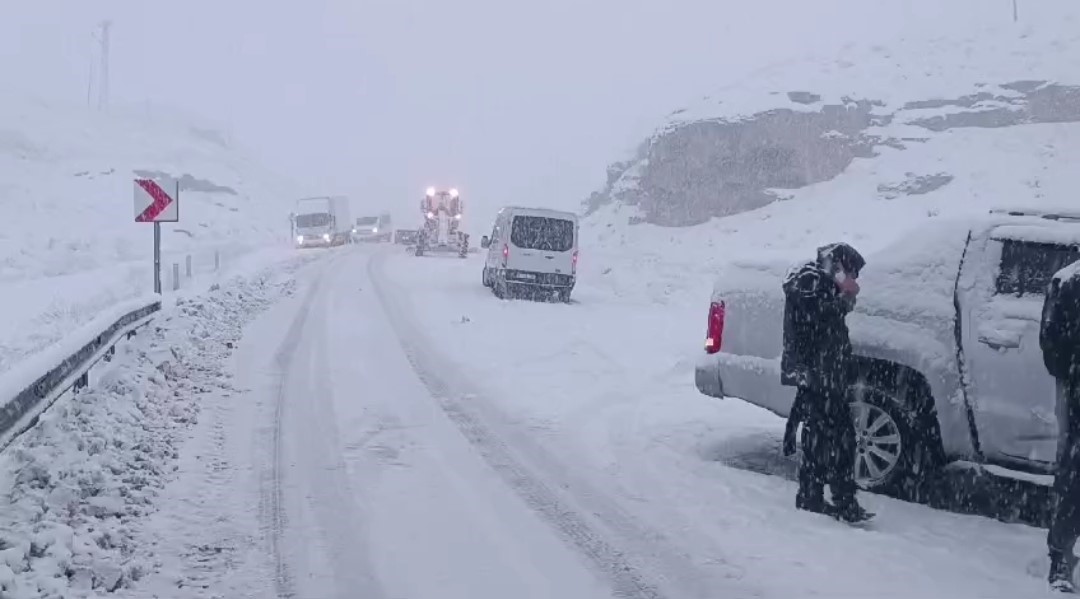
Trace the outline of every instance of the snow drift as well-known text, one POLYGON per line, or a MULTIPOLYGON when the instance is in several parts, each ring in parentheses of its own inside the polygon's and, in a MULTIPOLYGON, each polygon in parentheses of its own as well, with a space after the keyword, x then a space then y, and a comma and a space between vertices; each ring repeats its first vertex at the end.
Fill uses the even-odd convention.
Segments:
POLYGON ((144 523, 144 517, 158 508, 156 499, 175 470, 175 460, 198 417, 205 395, 234 393, 224 368, 245 323, 270 304, 293 291, 294 282, 287 274, 302 262, 297 262, 225 283, 203 297, 181 300, 158 316, 153 324, 128 344, 121 344, 113 361, 99 368, 90 387, 73 397, 63 399, 43 414, 38 425, 16 440, 0 457, 0 480, 7 491, 0 502, 0 596, 16 599, 97 596, 129 587, 159 566, 154 552, 138 545, 136 537, 144 523))

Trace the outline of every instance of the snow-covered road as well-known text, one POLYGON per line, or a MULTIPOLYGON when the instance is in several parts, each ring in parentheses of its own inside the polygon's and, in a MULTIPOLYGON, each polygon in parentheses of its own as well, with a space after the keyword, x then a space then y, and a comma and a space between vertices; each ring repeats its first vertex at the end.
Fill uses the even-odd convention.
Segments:
POLYGON ((161 544, 212 549, 175 553, 162 561, 176 563, 141 585, 143 596, 161 596, 163 585, 180 586, 195 596, 328 597, 476 599, 486 597, 662 598, 711 596, 719 588, 750 596, 725 564, 698 565, 659 532, 643 528, 585 477, 577 476, 533 438, 489 408, 494 404, 468 383, 417 328, 407 299, 420 290, 401 288, 386 279, 382 268, 388 257, 368 249, 334 251, 299 274, 297 292, 266 312, 247 328, 232 365, 241 396, 205 408, 210 417, 200 421, 186 461, 157 520, 161 544))
POLYGON ((449 598, 504 597, 608 597, 603 585, 560 540, 505 487, 439 406, 410 365, 368 275, 366 253, 346 252, 323 266, 299 301, 267 315, 244 343, 256 355, 241 377, 276 371, 262 393, 273 405, 273 431, 266 453, 274 455, 263 488, 267 522, 275 539, 278 596, 286 597, 432 597, 449 598))
POLYGON ((733 469, 715 460, 728 447, 774 436, 782 422, 741 402, 711 402, 697 395, 689 373, 702 319, 692 294, 651 289, 648 294, 619 294, 628 282, 606 284, 600 270, 638 274, 629 264, 606 265, 595 255, 573 305, 497 301, 479 283, 479 259, 410 258, 394 248, 343 248, 320 256, 297 273, 295 291, 246 327, 230 365, 233 392, 206 396, 191 442, 180 453, 180 474, 166 490, 150 533, 159 570, 126 591, 132 597, 344 597, 428 599, 531 597, 698 599, 708 597, 1042 597, 1043 530, 939 511, 873 496, 865 500, 882 515, 872 530, 860 530, 793 510, 794 485, 786 479, 733 469))

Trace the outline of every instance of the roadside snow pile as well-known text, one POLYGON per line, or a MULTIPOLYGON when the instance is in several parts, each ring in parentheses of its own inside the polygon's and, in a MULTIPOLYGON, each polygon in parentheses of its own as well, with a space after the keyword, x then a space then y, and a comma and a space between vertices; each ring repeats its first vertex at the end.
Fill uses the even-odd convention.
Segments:
POLYGON ((293 280, 284 275, 302 262, 295 259, 288 267, 268 270, 248 279, 237 278, 199 298, 179 300, 129 343, 120 345, 113 360, 93 374, 92 386, 76 396, 64 398, 43 414, 38 425, 16 440, 0 457, 0 483, 8 491, 0 501, 0 596, 15 599, 97 596, 129 586, 157 567, 153 554, 132 542, 141 518, 156 509, 155 500, 176 467, 178 448, 199 416, 201 395, 230 387, 224 368, 226 359, 246 322, 281 296, 293 293, 293 280))
POLYGON ((181 121, 178 117, 156 118, 114 107, 108 114, 81 107, 48 104, 0 89, 0 109, 6 117, 0 128, 0 215, 5 223, 0 233, 0 283, 5 289, 4 311, 0 319, 0 371, 57 340, 63 333, 90 320, 104 309, 151 289, 152 226, 134 223, 133 178, 159 178, 170 191, 180 183, 180 223, 161 225, 165 268, 192 255, 196 272, 212 270, 216 252, 227 267, 253 248, 287 243, 289 200, 298 195, 288 183, 254 163, 223 134, 208 127, 181 121))
POLYGON ((955 203, 971 199, 969 183, 985 174, 1010 181, 1023 195, 992 189, 999 199, 1048 195, 1047 180, 1066 179, 1075 186, 1077 169, 1058 159, 1061 137, 1074 142, 1080 118, 1080 5, 1059 0, 1041 8, 1040 18, 1028 17, 1023 28, 975 28, 965 35, 962 20, 952 38, 912 36, 884 46, 850 46, 832 61, 806 60, 756 76, 694 106, 674 112, 631 159, 609 166, 607 185, 587 201, 590 213, 612 204, 631 207, 623 222, 686 226, 766 206, 779 200, 816 199, 807 187, 838 180, 868 204, 909 203, 950 195, 955 203), (1028 165, 1049 156, 1052 168, 1031 172, 1028 165), (1008 161, 1012 153, 1028 156, 1018 164, 1008 161))

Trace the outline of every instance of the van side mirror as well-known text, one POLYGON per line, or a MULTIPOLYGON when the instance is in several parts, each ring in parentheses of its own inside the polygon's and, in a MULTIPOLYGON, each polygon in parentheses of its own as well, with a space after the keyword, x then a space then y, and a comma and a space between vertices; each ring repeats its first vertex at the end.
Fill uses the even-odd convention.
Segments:
POLYGON ((491 244, 490 240, 487 236, 483 236, 481 239, 481 248, 485 249, 489 248, 491 244))

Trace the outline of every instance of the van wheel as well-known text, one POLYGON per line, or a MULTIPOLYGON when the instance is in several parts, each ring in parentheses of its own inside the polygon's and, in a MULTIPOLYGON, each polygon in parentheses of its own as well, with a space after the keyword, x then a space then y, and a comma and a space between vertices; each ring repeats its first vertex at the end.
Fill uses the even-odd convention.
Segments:
POLYGON ((494 295, 499 299, 507 299, 508 295, 508 287, 505 279, 497 276, 493 282, 492 288, 494 295))
POLYGON ((906 407, 897 390, 880 389, 864 381, 855 386, 850 409, 855 431, 855 453, 854 480, 861 489, 901 498, 916 498, 934 465, 929 443, 920 432, 919 417, 906 407))
POLYGON ((568 288, 564 289, 558 289, 558 300, 563 303, 569 303, 571 296, 571 289, 568 288))
POLYGON ((482 272, 482 282, 483 286, 488 288, 492 287, 492 283, 490 277, 488 269, 485 267, 482 272))

